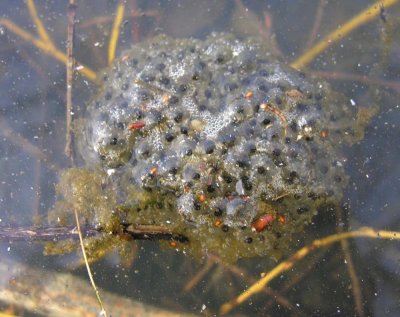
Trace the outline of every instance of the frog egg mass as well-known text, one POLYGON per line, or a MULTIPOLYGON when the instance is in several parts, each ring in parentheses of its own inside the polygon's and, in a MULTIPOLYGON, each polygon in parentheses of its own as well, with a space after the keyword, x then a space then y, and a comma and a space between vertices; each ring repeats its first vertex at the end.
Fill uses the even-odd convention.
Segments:
POLYGON ((93 172, 93 178, 71 177, 68 186, 76 189, 75 195, 79 195, 79 179, 86 182, 85 188, 98 185, 97 194, 103 197, 80 205, 85 216, 97 226, 108 227, 112 214, 120 223, 160 225, 188 238, 189 242, 180 247, 196 255, 202 255, 208 252, 220 255, 225 261, 233 261, 239 258, 266 255, 277 257, 290 246, 293 235, 303 229, 316 213, 331 202, 340 200, 347 182, 340 148, 354 136, 355 109, 324 82, 306 78, 304 74, 291 69, 269 53, 263 43, 253 38, 241 40, 230 34, 213 33, 206 40, 188 39, 176 39, 161 35, 141 43, 124 53, 102 76, 104 82, 101 91, 88 106, 86 116, 76 128, 77 150, 86 162, 85 173, 93 172))

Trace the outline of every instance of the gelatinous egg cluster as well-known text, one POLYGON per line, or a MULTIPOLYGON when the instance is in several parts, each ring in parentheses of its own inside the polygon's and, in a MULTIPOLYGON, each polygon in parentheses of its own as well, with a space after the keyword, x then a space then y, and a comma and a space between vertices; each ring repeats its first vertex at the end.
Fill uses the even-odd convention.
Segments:
POLYGON ((103 75, 104 84, 102 90, 88 107, 84 128, 78 131, 79 149, 88 166, 99 165, 107 177, 105 183, 115 191, 119 204, 124 205, 124 221, 136 223, 165 225, 189 238, 189 246, 195 253, 214 252, 231 261, 239 257, 269 254, 277 255, 289 245, 292 234, 301 230, 317 211, 330 201, 340 199, 347 180, 344 172, 340 146, 354 135, 354 109, 337 94, 332 92, 326 83, 310 79, 286 66, 269 53, 268 48, 255 39, 239 40, 228 34, 212 34, 205 41, 194 39, 175 39, 161 35, 137 45, 125 53, 103 75))

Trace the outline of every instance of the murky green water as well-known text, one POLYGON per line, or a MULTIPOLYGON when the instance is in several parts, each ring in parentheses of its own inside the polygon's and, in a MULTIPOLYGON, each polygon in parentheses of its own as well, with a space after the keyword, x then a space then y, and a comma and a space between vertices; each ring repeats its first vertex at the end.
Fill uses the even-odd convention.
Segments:
MULTIPOLYGON (((400 111, 399 98, 400 43, 397 37, 389 38, 389 46, 384 44, 384 36, 394 22, 397 28, 400 10, 398 5, 382 11, 381 18, 361 27, 317 57, 305 73, 321 72, 334 89, 343 93, 349 104, 357 108, 379 106, 380 110, 366 129, 364 139, 346 150, 346 171, 350 178, 343 200, 343 219, 339 221, 335 212, 320 214, 293 240, 287 255, 316 238, 336 232, 336 222, 343 229, 354 229, 365 226, 388 230, 399 230, 398 198, 400 175, 398 160, 400 149, 398 140, 400 111), (382 52, 388 47, 384 60, 382 52)), ((47 223, 47 214, 54 204, 59 171, 56 167, 67 168, 69 164, 63 153, 65 136, 65 69, 63 65, 19 38, 4 26, 0 27, 0 76, 1 108, 0 134, 0 226, 16 227, 47 223), (38 155, 33 147, 41 149, 38 155)), ((127 1, 117 52, 117 56, 136 42, 160 33, 175 37, 194 37, 203 39, 212 31, 232 32, 240 37, 256 35, 271 45, 271 50, 288 64, 323 36, 365 8, 365 1, 340 2, 308 1, 270 1, 266 4, 258 1, 127 1), (320 25, 313 36, 313 26, 318 16, 318 11, 322 11, 320 25)), ((93 265, 97 284, 118 295, 125 296, 171 310, 214 316, 221 304, 238 294, 263 272, 273 267, 277 262, 268 258, 241 260, 234 266, 224 266, 217 263, 212 255, 200 262, 169 247, 160 248, 156 242, 131 243, 122 262, 115 251, 93 265), (210 269, 192 289, 187 284, 207 264, 210 269)), ((271 287, 279 296, 260 294, 234 311, 231 315, 244 316, 335 316, 356 315, 351 282, 342 250, 338 245, 327 250, 317 251, 272 283, 271 287)), ((350 242, 350 250, 361 287, 364 315, 381 316, 395 316, 400 314, 397 295, 399 290, 399 245, 394 241, 360 240, 350 242)), ((107 49, 117 1, 80 1, 78 5, 74 55, 79 62, 97 71, 107 67, 107 49)), ((0 245, 0 255, 41 269, 64 270, 79 259, 77 255, 43 256, 43 244, 37 243, 2 241, 0 245)), ((67 6, 56 1, 36 1, 39 14, 59 50, 65 49, 67 6)), ((0 5, 1 17, 9 19, 36 36, 36 31, 25 4, 4 0, 0 5)), ((76 75, 74 83, 74 117, 83 117, 87 103, 99 88, 84 76, 76 75)), ((81 267, 71 271, 87 281, 86 270, 81 267)))

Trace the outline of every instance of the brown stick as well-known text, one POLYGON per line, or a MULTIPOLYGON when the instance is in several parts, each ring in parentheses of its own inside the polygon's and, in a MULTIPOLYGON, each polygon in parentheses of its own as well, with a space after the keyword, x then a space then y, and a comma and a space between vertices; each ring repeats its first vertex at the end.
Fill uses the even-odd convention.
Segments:
MULTIPOLYGON (((298 284, 313 270, 314 270, 316 263, 326 254, 326 250, 322 250, 316 257, 308 262, 307 263, 307 267, 303 269, 303 270, 299 272, 284 284, 277 292, 278 295, 283 296, 285 292, 291 289, 298 284)), ((275 302, 275 298, 271 298, 265 305, 263 309, 267 312, 275 302)))
MULTIPOLYGON (((0 241, 50 241, 66 239, 79 239, 79 238, 76 226, 56 227, 49 228, 33 227, 8 227, 2 226, 0 229, 0 241)), ((134 240, 149 240, 153 241, 162 240, 173 240, 181 242, 186 242, 189 240, 186 237, 172 232, 160 226, 150 226, 142 225, 138 226, 128 225, 122 225, 122 234, 125 234, 134 240)), ((103 230, 87 227, 82 227, 82 235, 86 237, 93 236, 100 234, 103 230)))
POLYGON ((185 294, 189 292, 200 282, 201 282, 205 275, 211 270, 215 263, 215 261, 210 258, 208 258, 206 264, 187 282, 181 292, 181 294, 185 294))
POLYGON ((259 280, 238 296, 230 301, 222 305, 220 309, 221 314, 226 314, 234 308, 247 300, 253 295, 263 291, 264 289, 271 281, 284 272, 289 270, 299 261, 319 248, 325 247, 345 239, 362 237, 376 239, 400 240, 400 232, 395 231, 377 230, 370 227, 363 227, 357 230, 330 235, 323 238, 314 240, 311 244, 304 246, 287 259, 283 261, 269 271, 259 280))
MULTIPOLYGON (((50 241, 66 239, 71 238, 78 239, 78 234, 75 226, 70 226, 68 227, 41 228, 39 227, 0 227, 0 241, 50 241)), ((82 232, 84 236, 93 236, 99 234, 98 230, 86 228, 82 228, 82 232)))
POLYGON ((137 0, 131 0, 130 3, 130 14, 132 18, 131 20, 132 24, 132 43, 138 43, 140 40, 140 28, 138 19, 133 18, 136 16, 141 12, 140 11, 138 7, 137 0))
POLYGON ((137 240, 172 240, 184 243, 189 241, 187 237, 179 234, 174 233, 165 228, 161 226, 147 225, 138 225, 136 226, 131 224, 129 225, 124 225, 123 233, 128 234, 132 239, 137 240))
POLYGON ((70 0, 68 7, 68 14, 67 37, 67 53, 66 76, 66 139, 65 152, 66 156, 70 159, 72 163, 74 162, 73 143, 73 132, 71 127, 72 123, 73 108, 72 97, 72 90, 74 70, 73 48, 74 32, 74 28, 76 12, 77 7, 74 0, 70 0))
MULTIPOLYGON (((67 63, 67 56, 61 51, 56 48, 54 48, 41 40, 35 37, 31 33, 27 32, 11 21, 5 18, 0 18, 0 25, 4 26, 10 31, 18 36, 24 40, 32 44, 43 52, 43 53, 48 55, 63 63, 67 63)), ((96 73, 88 67, 81 65, 81 67, 77 70, 84 75, 89 79, 96 82, 96 73)))
POLYGON ((364 317, 365 315, 363 307, 363 298, 359 278, 356 271, 351 255, 349 248, 349 243, 346 239, 341 241, 341 246, 346 262, 346 267, 351 281, 353 297, 354 297, 356 315, 359 317, 364 317))
MULTIPOLYGON (((222 263, 219 257, 209 253, 208 257, 216 263, 221 265, 238 278, 241 279, 245 279, 246 283, 253 283, 257 280, 250 275, 244 268, 241 268, 233 264, 227 265, 222 263)), ((290 311, 295 312, 299 315, 304 315, 304 313, 298 308, 292 305, 288 299, 282 294, 281 294, 269 287, 266 287, 263 291, 271 300, 284 307, 290 311)))
MULTIPOLYGON (((364 317, 365 315, 362 302, 362 297, 363 299, 359 278, 356 271, 352 257, 350 252, 349 243, 347 240, 340 241, 342 250, 346 263, 346 267, 351 281, 352 289, 353 296, 355 304, 355 310, 357 317, 364 317)), ((343 209, 339 205, 336 209, 337 228, 337 232, 340 233, 344 231, 344 228, 340 224, 344 222, 343 215, 343 209)))
POLYGON ((324 12, 325 7, 327 3, 325 0, 320 0, 318 5, 317 8, 314 20, 314 23, 309 37, 305 46, 305 51, 309 50, 314 43, 320 29, 322 19, 324 12))
POLYGON ((37 10, 35 4, 33 0, 27 0, 26 4, 32 19, 35 24, 38 34, 42 41, 53 48, 55 48, 55 47, 52 41, 37 12, 37 10))
MULTIPOLYGON (((114 19, 114 17, 110 16, 97 16, 90 19, 80 22, 76 25, 77 29, 85 29, 94 26, 102 25, 111 23, 114 19)), ((136 18, 151 17, 155 19, 155 20, 159 20, 161 15, 159 11, 157 10, 152 10, 140 11, 140 9, 137 9, 139 10, 135 12, 131 11, 130 10, 129 17, 136 18)))
POLYGON ((317 71, 310 71, 309 73, 318 77, 331 80, 343 80, 356 81, 367 84, 371 85, 373 84, 386 87, 386 86, 396 91, 396 92, 400 92, 400 83, 397 81, 384 80, 365 75, 354 74, 348 73, 339 72, 317 71))

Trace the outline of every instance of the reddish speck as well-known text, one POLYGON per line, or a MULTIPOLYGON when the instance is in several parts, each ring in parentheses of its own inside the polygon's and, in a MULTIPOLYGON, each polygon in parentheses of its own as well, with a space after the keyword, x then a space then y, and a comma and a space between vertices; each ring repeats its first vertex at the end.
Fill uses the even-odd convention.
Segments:
POLYGON ((286 219, 284 215, 280 214, 278 214, 278 219, 281 224, 285 224, 286 223, 286 219))
POLYGON ((124 62, 129 59, 129 55, 124 55, 119 59, 123 62, 124 62))
POLYGON ((216 219, 213 224, 215 227, 219 227, 223 224, 222 223, 221 219, 216 219))
POLYGON ((203 194, 199 194, 198 196, 198 200, 200 203, 204 203, 206 200, 206 196, 203 194))
POLYGON ((129 130, 140 129, 144 127, 145 125, 145 123, 141 122, 135 122, 130 124, 129 123, 128 128, 129 130))

